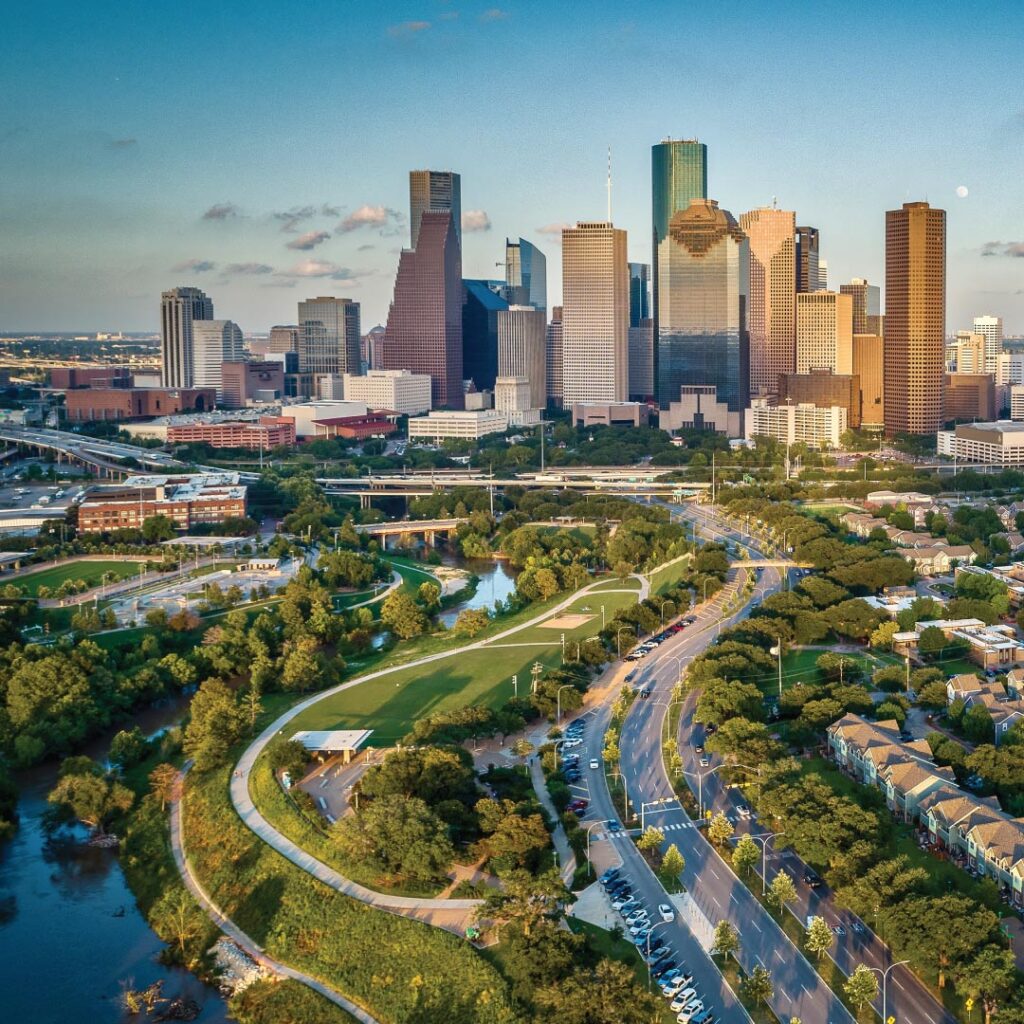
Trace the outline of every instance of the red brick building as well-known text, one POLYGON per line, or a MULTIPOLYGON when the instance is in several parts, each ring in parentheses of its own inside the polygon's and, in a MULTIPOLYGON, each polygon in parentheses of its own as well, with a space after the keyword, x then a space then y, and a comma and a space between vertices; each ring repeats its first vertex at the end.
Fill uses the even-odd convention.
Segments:
POLYGON ((192 411, 207 411, 214 408, 216 401, 216 388, 138 388, 118 387, 108 388, 90 387, 70 390, 65 395, 66 418, 73 423, 97 420, 125 420, 168 415, 192 411))
POLYGON ((230 518, 240 518, 246 515, 246 487, 239 484, 238 474, 219 474, 168 476, 142 476, 129 479, 125 484, 101 488, 90 492, 77 509, 79 533, 92 533, 123 529, 140 529, 146 519, 160 515, 166 516, 182 531, 200 523, 218 523, 230 518))
POLYGON ((204 443, 216 448, 244 448, 252 450, 268 450, 282 445, 293 446, 296 442, 295 420, 291 417, 279 417, 265 416, 256 421, 242 421, 169 425, 167 429, 167 442, 172 443, 204 443))
POLYGON ((360 440, 373 437, 384 437, 398 430, 396 424, 381 416, 375 415, 338 417, 314 421, 317 437, 332 438, 337 437, 360 440))
POLYGON ((249 401, 272 401, 281 397, 285 389, 285 374, 284 363, 277 361, 252 361, 223 362, 222 366, 222 407, 227 408, 241 408, 246 406, 249 401))
POLYGON ((85 388, 109 388, 116 387, 123 388, 131 386, 132 376, 128 367, 123 365, 104 365, 100 366, 54 367, 48 371, 49 387, 56 390, 67 390, 85 388))

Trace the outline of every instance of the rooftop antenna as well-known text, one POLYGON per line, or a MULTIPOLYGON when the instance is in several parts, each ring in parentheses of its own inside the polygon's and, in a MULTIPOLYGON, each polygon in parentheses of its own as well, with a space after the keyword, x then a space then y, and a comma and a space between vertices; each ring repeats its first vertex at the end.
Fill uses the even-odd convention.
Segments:
POLYGON ((611 148, 609 145, 608 150, 607 181, 607 220, 610 225, 612 222, 612 180, 611 157, 611 148))
POLYGON ((777 210, 778 206, 777 201, 777 197, 773 195, 772 200, 772 208, 777 210))

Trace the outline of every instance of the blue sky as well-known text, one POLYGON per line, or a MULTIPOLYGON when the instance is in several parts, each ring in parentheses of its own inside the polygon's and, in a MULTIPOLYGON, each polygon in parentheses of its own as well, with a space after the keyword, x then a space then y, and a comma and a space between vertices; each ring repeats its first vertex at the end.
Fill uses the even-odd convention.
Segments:
POLYGON ((213 296, 217 313, 254 332, 295 319, 295 302, 311 294, 344 294, 362 301, 364 329, 385 318, 401 244, 407 244, 407 170, 418 166, 461 171, 464 211, 479 211, 464 244, 465 276, 497 276, 505 235, 529 237, 548 254, 550 296, 560 294, 560 250, 552 227, 604 215, 606 148, 613 150, 615 223, 629 231, 630 259, 650 260, 650 145, 665 136, 697 136, 709 146, 709 191, 733 213, 777 201, 820 230, 832 286, 853 276, 882 280, 884 210, 921 198, 948 210, 948 330, 967 325, 974 313, 1003 314, 1008 332, 1024 333, 1024 101, 1020 64, 1024 33, 1024 5, 1012 2, 743 2, 721 4, 494 1, 332 2, 12 2, 0 47, 0 330, 155 330, 161 289, 195 283, 213 296))

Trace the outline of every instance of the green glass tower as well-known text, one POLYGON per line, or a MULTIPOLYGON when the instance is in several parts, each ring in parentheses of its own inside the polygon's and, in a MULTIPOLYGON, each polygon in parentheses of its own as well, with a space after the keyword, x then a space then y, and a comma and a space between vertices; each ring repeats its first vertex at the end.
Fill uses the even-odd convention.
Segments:
POLYGON ((659 327, 660 313, 658 260, 659 249, 668 232, 670 222, 674 214, 689 208, 692 199, 707 199, 707 146, 696 140, 679 140, 667 139, 652 147, 653 244, 652 249, 653 277, 654 383, 661 407, 667 407, 669 401, 680 398, 678 393, 673 396, 668 391, 659 374, 661 348, 659 327))

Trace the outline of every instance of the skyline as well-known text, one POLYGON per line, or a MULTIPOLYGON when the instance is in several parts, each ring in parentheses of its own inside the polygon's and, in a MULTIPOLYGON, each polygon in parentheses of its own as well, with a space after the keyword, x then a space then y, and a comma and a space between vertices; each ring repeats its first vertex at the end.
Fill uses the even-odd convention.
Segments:
POLYGON ((167 4, 136 12, 108 4, 40 10, 24 5, 1 44, 0 81, 11 101, 0 116, 0 331, 157 330, 160 292, 179 285, 201 287, 246 333, 266 333, 274 323, 295 323, 297 301, 325 293, 360 301, 364 329, 385 321, 402 246, 408 244, 408 171, 426 167, 457 171, 463 186, 463 270, 465 277, 498 277, 506 236, 534 242, 549 260, 549 306, 561 301, 560 244, 545 228, 605 217, 607 146, 613 147, 613 222, 628 232, 628 260, 651 264, 651 147, 666 137, 697 137, 708 146, 708 195, 736 216, 773 201, 819 229, 831 288, 858 276, 883 285, 885 212, 918 199, 948 211, 948 334, 982 314, 1002 315, 1008 334, 1024 334, 1024 229, 1016 171, 1024 154, 1024 102, 1006 75, 1024 35, 1024 14, 1013 4, 992 4, 983 16, 912 3, 897 11, 873 2, 855 10, 825 3, 808 22, 800 4, 748 4, 715 16, 713 40, 687 51, 694 21, 667 4, 649 4, 626 20, 612 4, 596 3, 588 25, 577 24, 570 11, 534 3, 447 4, 425 0, 376 10, 315 4, 285 17, 270 5, 223 4, 202 16, 202 32, 187 40, 162 33, 167 4), (683 55, 663 74, 652 74, 650 38, 679 38, 683 55), (989 75, 964 75, 965 58, 982 50, 989 75))

